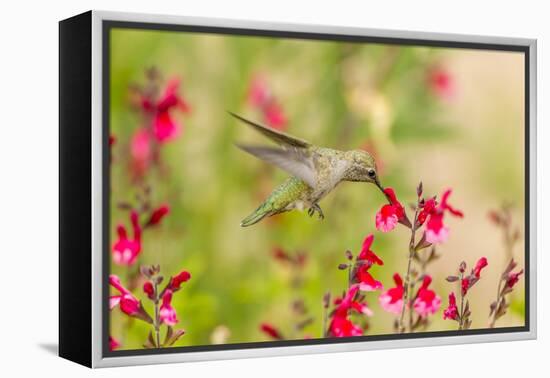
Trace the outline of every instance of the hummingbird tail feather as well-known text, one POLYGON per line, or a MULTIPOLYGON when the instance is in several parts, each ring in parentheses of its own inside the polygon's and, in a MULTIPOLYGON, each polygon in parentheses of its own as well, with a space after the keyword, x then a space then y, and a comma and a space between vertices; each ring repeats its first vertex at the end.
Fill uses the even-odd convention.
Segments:
POLYGON ((245 227, 253 225, 261 221, 261 220, 267 216, 271 215, 271 212, 267 209, 266 209, 265 205, 261 205, 261 206, 248 216, 241 221, 241 227, 245 227))

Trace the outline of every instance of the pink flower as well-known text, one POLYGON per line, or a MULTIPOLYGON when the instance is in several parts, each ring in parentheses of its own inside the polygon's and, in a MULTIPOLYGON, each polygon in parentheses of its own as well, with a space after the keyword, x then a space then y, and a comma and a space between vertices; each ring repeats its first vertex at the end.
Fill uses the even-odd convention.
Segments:
POLYGON ((126 229, 122 224, 117 227, 118 240, 113 245, 112 249, 113 256, 113 260, 116 264, 128 266, 133 265, 136 261, 138 256, 141 251, 141 228, 138 222, 138 215, 136 211, 132 211, 130 216, 133 229, 133 239, 129 239, 127 233, 126 229))
POLYGON ((181 272, 176 275, 176 276, 172 277, 169 285, 170 289, 174 292, 180 289, 182 284, 186 282, 191 278, 191 274, 189 272, 185 271, 181 271, 181 272))
POLYGON ((443 319, 446 320, 446 319, 457 320, 458 318, 458 309, 456 303, 456 298, 453 292, 452 291, 449 295, 449 303, 448 307, 444 310, 443 319))
POLYGON ((147 226, 151 226, 159 224, 164 217, 170 212, 170 209, 168 205, 162 205, 153 211, 148 222, 147 221, 147 226))
POLYGON ((132 159, 131 163, 131 167, 134 173, 138 176, 142 176, 147 170, 149 166, 152 159, 151 137, 148 130, 144 128, 138 128, 134 133, 131 139, 130 148, 130 152, 132 159))
POLYGON ((139 313, 140 311, 141 305, 139 300, 133 296, 131 292, 122 285, 118 276, 114 275, 110 275, 109 280, 109 284, 119 291, 120 295, 114 296, 109 297, 109 308, 112 309, 118 305, 123 313, 131 316, 139 313))
POLYGON ((403 282, 399 274, 395 273, 393 277, 396 286, 391 288, 384 292, 379 296, 379 302, 381 306, 385 311, 396 314, 400 314, 402 310, 403 306, 403 301, 404 289, 403 282))
POLYGON ((115 339, 111 336, 109 336, 109 347, 111 351, 115 350, 121 346, 121 344, 115 339))
POLYGON ((427 218, 425 237, 427 242, 434 244, 442 243, 447 240, 449 233, 449 229, 444 225, 443 220, 445 213, 448 212, 457 217, 463 217, 463 213, 453 207, 448 203, 448 199, 451 193, 451 190, 446 190, 442 196, 441 203, 437 206, 435 206, 435 199, 433 202, 429 200, 425 204, 423 209, 419 214, 419 222, 422 223, 427 218))
POLYGON ((375 219, 375 225, 378 230, 384 232, 388 232, 394 229, 398 222, 403 219, 405 215, 403 206, 401 204, 398 200, 393 189, 391 188, 385 188, 384 192, 389 200, 390 203, 383 206, 377 213, 375 219))
POLYGON ((356 273, 356 280, 359 284, 360 291, 371 291, 382 290, 383 286, 380 281, 375 280, 373 277, 368 271, 372 265, 366 263, 359 266, 356 273))
MULTIPOLYGON (((174 139, 180 134, 181 126, 172 118, 171 111, 173 109, 178 109, 186 114, 191 110, 183 98, 177 94, 180 84, 179 79, 174 78, 168 82, 166 89, 156 104, 151 110, 154 114, 153 127, 153 132, 156 139, 159 143, 164 143, 174 139)), ((144 110, 148 110, 149 106, 143 106, 144 110)))
POLYGON ((272 325, 268 323, 262 323, 260 326, 260 330, 267 335, 272 338, 276 340, 282 340, 283 338, 279 330, 272 325))
POLYGON ((383 265, 383 262, 370 248, 375 237, 371 234, 365 238, 363 242, 361 251, 357 258, 359 260, 366 261, 370 265, 376 264, 379 265, 383 265))
POLYGON ((167 324, 169 326, 173 326, 178 322, 177 315, 175 309, 171 305, 172 291, 168 289, 163 295, 159 313, 161 323, 167 324))
POLYGON ((420 316, 425 317, 438 311, 440 307, 441 303, 441 298, 433 291, 427 288, 432 281, 431 276, 425 275, 422 284, 417 293, 416 298, 413 304, 414 309, 420 316))
POLYGON ((248 94, 248 102, 253 106, 259 109, 262 113, 265 122, 271 127, 280 130, 286 130, 287 120, 282 108, 273 94, 265 79, 260 76, 255 76, 251 82, 248 94))
POLYGON ((452 100, 456 93, 456 84, 454 78, 450 72, 446 69, 441 67, 435 67, 429 74, 429 84, 430 88, 436 96, 445 100, 452 100))
POLYGON ((506 282, 506 287, 510 289, 512 289, 519 280, 520 274, 521 276, 524 272, 524 270, 522 268, 521 270, 515 273, 511 272, 508 275, 506 282))
POLYGON ((143 290, 149 299, 154 299, 155 293, 155 291, 153 283, 150 281, 146 281, 143 285, 143 290))

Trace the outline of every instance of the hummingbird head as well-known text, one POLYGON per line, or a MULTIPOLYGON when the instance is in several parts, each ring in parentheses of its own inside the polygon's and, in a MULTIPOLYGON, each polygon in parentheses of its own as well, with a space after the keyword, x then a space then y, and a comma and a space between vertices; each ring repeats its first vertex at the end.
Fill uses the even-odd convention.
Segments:
POLYGON ((346 160, 349 160, 350 165, 345 176, 345 181, 366 182, 373 183, 382 191, 384 190, 379 181, 377 169, 375 160, 368 152, 361 150, 346 151, 346 160))

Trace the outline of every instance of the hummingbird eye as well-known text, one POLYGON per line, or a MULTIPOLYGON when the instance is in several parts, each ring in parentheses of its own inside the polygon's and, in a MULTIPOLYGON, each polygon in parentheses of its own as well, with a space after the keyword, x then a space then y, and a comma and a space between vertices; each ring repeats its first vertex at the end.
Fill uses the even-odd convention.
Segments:
POLYGON ((367 173, 369 174, 367 175, 371 178, 375 178, 376 177, 376 173, 374 169, 369 169, 367 173))

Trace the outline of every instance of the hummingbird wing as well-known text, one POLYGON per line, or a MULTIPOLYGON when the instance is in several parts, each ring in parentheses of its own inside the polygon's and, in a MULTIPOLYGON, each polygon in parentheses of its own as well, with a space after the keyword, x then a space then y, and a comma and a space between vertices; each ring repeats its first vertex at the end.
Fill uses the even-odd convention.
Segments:
POLYGON ((291 136, 287 134, 259 124, 246 119, 234 113, 229 112, 229 114, 241 121, 247 124, 256 130, 276 143, 283 146, 290 146, 298 148, 307 148, 311 146, 311 144, 304 140, 291 136))
POLYGON ((311 155, 308 150, 301 148, 294 148, 290 147, 285 149, 281 148, 260 146, 241 145, 237 144, 239 148, 249 153, 262 160, 272 164, 278 167, 303 181, 312 188, 314 188, 316 183, 316 173, 312 156, 311 155))

